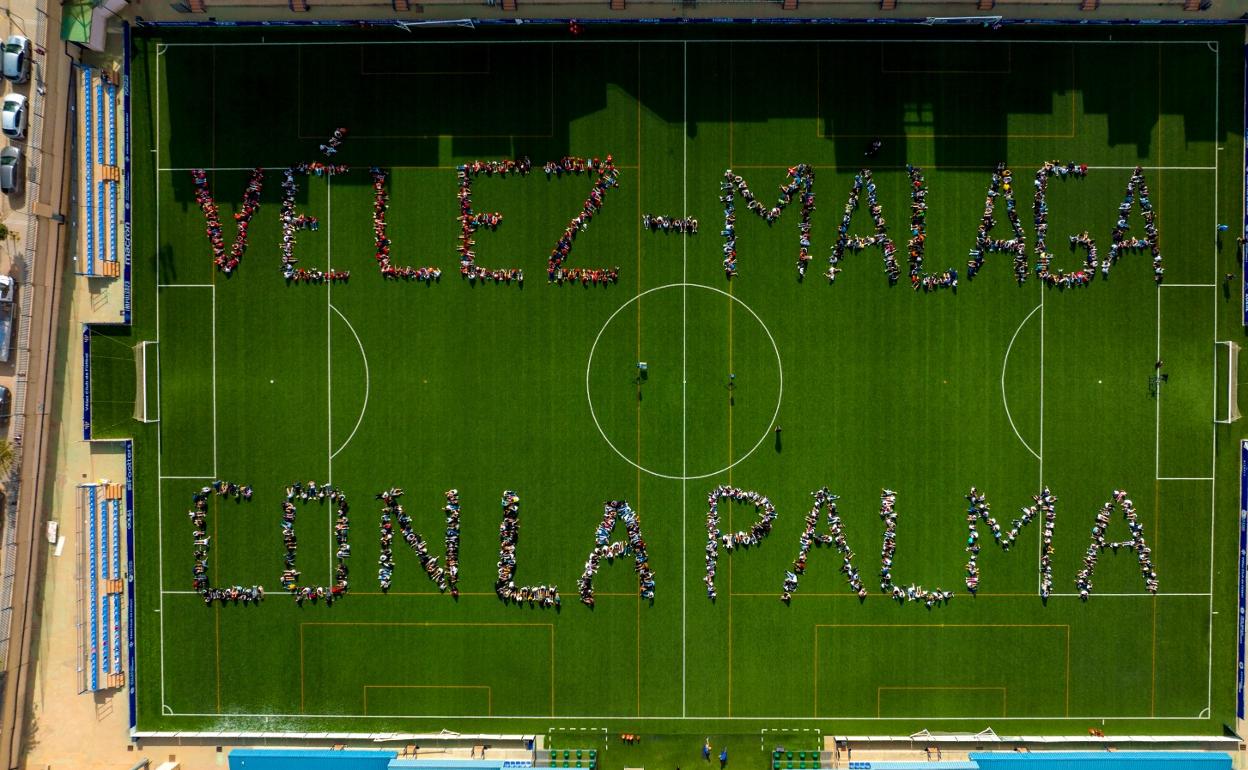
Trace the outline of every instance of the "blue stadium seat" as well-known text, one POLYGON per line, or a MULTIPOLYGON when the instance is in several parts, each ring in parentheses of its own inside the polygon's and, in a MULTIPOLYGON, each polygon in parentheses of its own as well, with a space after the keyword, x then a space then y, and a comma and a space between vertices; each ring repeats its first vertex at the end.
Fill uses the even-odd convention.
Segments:
POLYGON ((95 233, 94 165, 95 159, 92 124, 92 92, 91 88, 92 72, 91 68, 85 66, 82 70, 82 81, 84 105, 83 110, 84 135, 80 145, 82 149, 82 161, 84 165, 85 183, 83 192, 85 214, 84 219, 86 246, 86 274, 91 275, 95 273, 96 254, 95 233))
POLYGON ((90 690, 95 691, 99 685, 98 671, 99 667, 99 616, 97 607, 98 573, 96 550, 97 529, 96 488, 93 486, 88 488, 87 498, 88 561, 89 570, 88 593, 88 602, 90 622, 90 657, 88 681, 90 690))

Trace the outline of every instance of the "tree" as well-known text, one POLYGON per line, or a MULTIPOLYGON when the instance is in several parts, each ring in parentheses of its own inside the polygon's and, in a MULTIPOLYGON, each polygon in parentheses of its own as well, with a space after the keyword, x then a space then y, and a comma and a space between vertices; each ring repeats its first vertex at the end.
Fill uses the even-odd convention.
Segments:
POLYGON ((7 440, 0 443, 0 479, 7 479, 13 467, 16 457, 14 444, 7 440))

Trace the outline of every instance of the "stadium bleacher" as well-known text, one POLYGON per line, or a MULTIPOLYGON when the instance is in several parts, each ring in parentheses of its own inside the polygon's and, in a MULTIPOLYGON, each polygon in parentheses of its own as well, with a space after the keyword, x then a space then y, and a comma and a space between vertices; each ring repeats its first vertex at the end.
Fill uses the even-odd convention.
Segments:
POLYGON ((122 273, 123 224, 120 218, 120 202, 125 182, 119 164, 121 153, 119 138, 122 134, 117 121, 125 116, 118 106, 120 95, 117 85, 97 68, 82 65, 78 69, 80 80, 77 96, 77 121, 80 154, 79 187, 81 191, 79 217, 79 256, 77 273, 92 277, 119 277, 122 273))
POLYGON ((123 602, 121 504, 125 491, 125 484, 102 481, 96 484, 80 485, 80 505, 82 510, 85 546, 82 556, 84 581, 86 617, 81 619, 83 634, 83 688, 87 691, 115 689, 126 685, 122 661, 123 641, 123 602))

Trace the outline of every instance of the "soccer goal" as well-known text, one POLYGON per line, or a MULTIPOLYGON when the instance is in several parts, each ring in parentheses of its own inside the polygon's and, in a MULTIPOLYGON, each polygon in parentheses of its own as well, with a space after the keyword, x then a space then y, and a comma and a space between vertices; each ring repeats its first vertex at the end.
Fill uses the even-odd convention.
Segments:
POLYGON ((1215 406, 1215 423, 1229 424, 1239 419, 1241 415, 1237 404, 1238 360, 1240 346, 1232 341, 1215 341, 1215 381, 1217 385, 1218 394, 1215 406))
POLYGON ((135 383, 136 389, 134 418, 142 423, 159 422, 159 405, 156 396, 156 383, 159 356, 158 343, 154 341, 142 341, 134 346, 135 362, 135 383))

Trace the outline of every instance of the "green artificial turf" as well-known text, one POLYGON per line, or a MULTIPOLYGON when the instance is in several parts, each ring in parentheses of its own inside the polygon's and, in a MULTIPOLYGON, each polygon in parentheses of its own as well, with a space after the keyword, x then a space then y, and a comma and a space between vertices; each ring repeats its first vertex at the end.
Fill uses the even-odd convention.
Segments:
MULTIPOLYGON (((349 31, 257 34, 164 31, 136 38, 133 71, 135 310, 132 343, 159 339, 159 424, 125 423, 129 408, 103 408, 135 383, 111 344, 95 344, 96 433, 136 436, 139 728, 146 729, 543 732, 568 727, 683 735, 693 761, 703 733, 757 735, 760 728, 885 735, 929 729, 1059 732, 1216 733, 1234 717, 1236 426, 1214 430, 1214 339, 1240 339, 1236 300, 1219 283, 1235 267, 1234 242, 1216 243, 1214 223, 1236 220, 1242 82, 1235 36, 1207 29, 1114 34, 1056 29, 942 43, 869 40, 552 40, 421 38, 349 31), (993 166, 1011 165, 1030 254, 1032 176, 1050 158, 1091 164, 1088 178, 1049 183, 1050 247, 1065 270, 1079 265, 1066 236, 1088 229, 1104 255, 1132 166, 1144 164, 1159 222, 1167 285, 1156 288, 1147 255, 1126 254, 1107 279, 1066 291, 1014 281, 1008 256, 992 255, 973 282, 964 275, 993 166), (834 286, 820 276, 867 139, 879 136, 884 149, 870 162, 893 238, 904 248, 909 201, 905 163, 922 166, 930 189, 926 270, 960 269, 958 292, 889 287, 878 249, 849 254, 834 286), (280 506, 287 483, 312 479, 340 485, 351 499, 351 593, 330 608, 282 596, 280 506), (385 596, 376 583, 378 492, 396 485, 434 553, 442 553, 442 492, 457 487, 462 504, 459 600, 439 593, 396 537, 394 588, 385 596), (1038 521, 1007 555, 985 540, 978 597, 964 588, 967 488, 984 490, 1003 524, 1045 484, 1058 496, 1054 593, 1046 603, 1038 595, 1038 521), (795 163, 816 168, 812 272, 797 281, 797 203, 770 227, 738 204, 739 277, 723 276, 719 181, 732 167, 768 206, 795 163), (545 160, 612 153, 621 183, 576 242, 568 267, 619 266, 618 286, 546 285, 546 256, 590 189, 586 176, 547 180, 545 160), (346 285, 286 285, 279 272, 280 167, 318 157, 317 146, 339 124, 351 131, 337 159, 353 169, 332 179, 300 177, 299 207, 322 225, 298 236, 299 265, 352 271, 346 285), (456 163, 523 156, 534 159, 533 175, 475 179, 473 209, 503 212, 502 226, 476 234, 480 265, 524 268, 525 285, 469 284, 457 275, 456 163), (1161 580, 1161 596, 1146 595, 1132 551, 1102 555, 1091 602, 1078 601, 1074 581, 1097 509, 1119 487, 1135 499, 1161 580), (654 603, 642 601, 628 560, 600 569, 594 609, 578 604, 576 585, 607 499, 627 499, 639 513, 658 587, 654 603), (716 602, 703 589, 707 494, 720 483, 761 491, 780 514, 762 545, 719 555, 716 602), (255 486, 252 502, 212 500, 212 583, 265 585, 261 606, 206 606, 192 590, 191 493, 215 477, 255 486), (816 488, 836 491, 855 563, 873 594, 862 603, 848 591, 833 549, 815 549, 791 606, 778 600, 816 488), (242 267, 231 277, 214 271, 188 168, 206 167, 230 237, 249 167, 268 168, 242 267), (494 594, 502 491, 521 496, 517 583, 558 583, 561 611, 505 605, 494 594), (881 487, 898 491, 896 582, 954 590, 948 606, 899 605, 878 593, 881 487), (383 281, 373 261, 371 164, 389 168, 394 263, 441 267, 439 284, 383 281), (640 215, 687 213, 701 221, 696 237, 642 232, 640 215), (1170 377, 1157 400, 1148 389, 1159 350, 1170 377)), ((308 583, 331 582, 330 508, 301 506, 299 564, 308 583)), ((722 530, 748 529, 754 509, 723 502, 722 530)), ((864 206, 850 232, 871 231, 864 206)), ((652 758, 680 763, 674 744, 652 758)), ((1120 515, 1109 539, 1127 539, 1120 515)))

